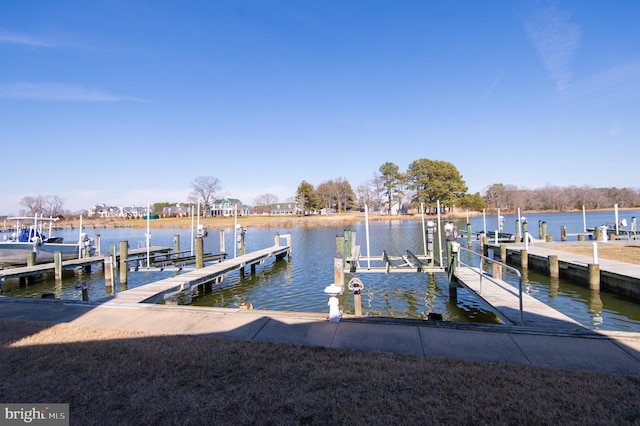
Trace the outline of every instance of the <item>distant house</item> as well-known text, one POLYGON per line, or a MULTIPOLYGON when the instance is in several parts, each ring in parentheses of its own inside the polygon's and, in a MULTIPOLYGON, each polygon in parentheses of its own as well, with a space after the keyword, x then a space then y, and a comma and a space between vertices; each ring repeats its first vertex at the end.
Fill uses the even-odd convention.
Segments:
POLYGON ((138 207, 132 206, 130 207, 123 207, 122 210, 122 216, 128 218, 142 218, 146 216, 147 212, 147 208, 145 207, 138 207))
POLYGON ((242 204, 241 200, 230 198, 225 198, 223 199, 217 199, 212 202, 210 211, 212 216, 220 216, 225 217, 234 216, 236 213, 236 208, 238 216, 245 216, 249 215, 249 207, 242 204))
POLYGON ((97 204, 91 207, 88 211, 88 217, 106 218, 111 217, 122 217, 122 208, 113 206, 108 206, 104 204, 97 204))
POLYGON ((297 203, 275 203, 272 208, 271 215, 295 215, 299 214, 300 210, 297 203))
POLYGON ((186 217, 190 216, 191 210, 191 206, 185 205, 176 204, 175 206, 167 206, 162 209, 162 217, 186 217))

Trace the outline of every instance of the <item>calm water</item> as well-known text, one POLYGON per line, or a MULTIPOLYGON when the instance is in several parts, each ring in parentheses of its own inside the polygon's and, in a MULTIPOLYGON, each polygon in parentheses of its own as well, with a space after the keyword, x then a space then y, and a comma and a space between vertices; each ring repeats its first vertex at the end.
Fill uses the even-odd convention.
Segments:
MULTIPOLYGON (((344 227, 322 227, 313 229, 249 228, 246 237, 246 252, 273 246, 275 233, 292 234, 292 259, 277 262, 270 260, 258 267, 255 275, 248 272, 243 276, 234 272, 212 292, 194 300, 193 304, 201 306, 236 307, 243 303, 250 303, 257 309, 315 312, 328 312, 327 298, 322 289, 333 282, 333 263, 336 235, 343 235, 344 227)), ((366 287, 362 293, 363 314, 415 318, 425 318, 429 312, 441 313, 445 319, 456 321, 499 322, 483 303, 460 288, 456 304, 450 301, 446 274, 393 273, 389 274, 366 273, 358 275, 366 287)), ((528 293, 593 329, 640 331, 640 310, 638 304, 604 292, 598 293, 563 280, 551 281, 548 276, 525 270, 525 288, 528 293)), ((7 280, 2 288, 8 296, 39 297, 44 293, 53 292, 60 298, 78 300, 82 297, 79 283, 89 283, 91 300, 98 300, 106 295, 101 267, 90 274, 70 272, 57 287, 52 280, 20 288, 17 280, 7 280)), ((404 254, 407 249, 417 253, 423 253, 421 221, 390 221, 374 222, 373 217, 370 226, 370 254, 376 256, 384 250, 393 255, 404 254)), ((565 225, 568 232, 581 232, 583 225, 582 213, 526 215, 531 233, 537 238, 538 220, 545 220, 548 225, 547 233, 559 242, 561 226, 565 225)), ((144 247, 146 229, 89 229, 84 230, 90 235, 101 234, 101 252, 106 253, 111 245, 118 246, 120 241, 129 241, 130 248, 144 247)), ((174 235, 180 235, 182 250, 190 250, 191 230, 151 229, 151 244, 172 247, 174 235)), ((172 276, 172 272, 140 272, 129 273, 129 288, 172 276)), ((587 213, 587 227, 598 226, 615 220, 613 212, 587 213)), ((473 232, 483 230, 485 220, 489 231, 497 227, 497 216, 470 218, 473 232)), ((210 229, 209 236, 204 239, 205 252, 219 253, 220 241, 219 230, 210 229)), ((366 255, 365 222, 350 227, 357 232, 357 241, 362 247, 362 254, 366 255)), ((225 250, 233 257, 233 237, 231 229, 225 229, 225 250)), ((515 232, 516 215, 505 215, 504 232, 515 232)), ((342 300, 342 311, 353 313, 352 297, 349 292, 342 300)), ((630 225, 632 216, 639 217, 640 211, 619 212, 619 219, 626 218, 630 225)), ((57 233, 69 240, 77 239, 77 231, 64 230, 57 233)), ((466 219, 455 222, 459 229, 466 229, 466 219)), ((473 250, 479 251, 476 241, 473 250)), ((115 291, 122 291, 117 283, 115 291)))

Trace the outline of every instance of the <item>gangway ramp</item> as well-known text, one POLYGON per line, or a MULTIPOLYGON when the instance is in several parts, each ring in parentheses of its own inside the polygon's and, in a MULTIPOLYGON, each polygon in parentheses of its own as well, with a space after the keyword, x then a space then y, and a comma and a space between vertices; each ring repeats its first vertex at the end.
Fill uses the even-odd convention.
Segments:
POLYGON ((459 266, 454 275, 459 284, 470 291, 490 305, 500 317, 509 324, 514 325, 532 326, 555 331, 561 330, 572 331, 582 331, 586 330, 580 323, 526 293, 522 293, 522 315, 520 311, 520 294, 519 289, 505 281, 492 277, 479 268, 471 266, 459 266))

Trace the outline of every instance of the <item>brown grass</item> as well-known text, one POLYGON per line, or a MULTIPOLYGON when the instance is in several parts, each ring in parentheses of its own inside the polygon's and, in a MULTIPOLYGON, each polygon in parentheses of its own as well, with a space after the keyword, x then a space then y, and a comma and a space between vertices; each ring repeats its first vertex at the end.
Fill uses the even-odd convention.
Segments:
POLYGON ((640 379, 634 377, 453 360, 259 343, 190 336, 154 336, 132 332, 84 328, 63 324, 52 326, 42 323, 0 319, 0 362, 4 371, 0 386, 0 402, 70 402, 72 424, 90 425, 155 424, 262 424, 266 425, 311 424, 329 425, 356 424, 452 424, 456 425, 559 424, 640 424, 640 379))

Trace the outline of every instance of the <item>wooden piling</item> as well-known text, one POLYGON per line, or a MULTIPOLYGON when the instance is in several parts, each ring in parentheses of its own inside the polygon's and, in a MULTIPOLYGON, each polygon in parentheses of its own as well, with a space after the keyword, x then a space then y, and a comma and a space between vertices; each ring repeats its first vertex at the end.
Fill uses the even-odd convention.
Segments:
MULTIPOLYGON (((95 255, 99 256, 101 253, 101 238, 100 234, 95 234, 94 240, 95 244, 95 255)), ((86 257, 90 257, 90 253, 88 253, 86 257)))
POLYGON ((553 242, 553 236, 551 235, 546 235, 545 239, 547 243, 549 243, 553 242))
POLYGON ((61 281, 62 279, 62 253, 60 252, 54 252, 54 277, 55 281, 61 281))
POLYGON ((196 269, 199 269, 204 267, 203 251, 203 238, 201 237, 196 237, 195 240, 196 265, 196 269))
POLYGON ((562 225, 561 228, 561 241, 565 242, 567 238, 566 227, 566 226, 562 225))
POLYGON ((547 234, 547 225, 546 221, 541 221, 540 224, 540 239, 545 240, 546 240, 547 234))
POLYGON ((338 253, 341 255, 341 259, 343 263, 344 268, 345 256, 346 258, 344 249, 345 243, 344 236, 339 234, 336 238, 336 253, 338 253))
POLYGON ((354 294, 354 305, 355 315, 358 316, 362 316, 362 312, 361 295, 360 291, 355 291, 354 294))
POLYGON ((501 244, 503 245, 500 245, 500 258, 502 263, 506 264, 507 262, 507 247, 505 244, 501 244))
POLYGON ((516 229, 515 238, 515 242, 518 243, 522 242, 522 239, 520 229, 520 221, 517 219, 516 218, 515 225, 515 231, 516 229))
POLYGON ((493 262, 492 263, 492 276, 493 278, 498 280, 502 280, 502 267, 500 264, 493 262))
POLYGON ((549 255, 548 257, 549 271, 549 276, 552 278, 559 278, 559 265, 558 256, 556 255, 549 255))
POLYGON ((334 258, 334 284, 344 287, 345 282, 344 271, 344 264, 343 257, 341 253, 337 253, 334 258))
POLYGON ((599 264, 590 264, 588 265, 589 275, 589 286, 591 290, 594 290, 599 291, 600 289, 600 271, 599 264))
POLYGON ((114 284, 113 267, 113 260, 111 254, 105 255, 104 259, 103 268, 105 280, 105 287, 113 289, 114 284))
POLYGON ((585 241, 585 235, 581 233, 579 234, 578 235, 578 241, 583 242, 585 241))
POLYGON ((180 247, 180 235, 176 234, 173 239, 173 258, 176 259, 179 257, 180 247))
POLYGON ((473 237, 472 232, 472 228, 471 223, 467 223, 467 244, 468 248, 471 248, 472 246, 472 241, 473 237))
POLYGON ((128 241, 120 241, 120 251, 119 249, 120 257, 119 265, 120 273, 120 281, 121 287, 126 288, 127 284, 128 266, 127 268, 128 248, 128 241))
POLYGON ((219 243, 220 253, 225 253, 225 237, 224 230, 220 230, 219 233, 219 243))
MULTIPOLYGON (((528 250, 524 249, 523 248, 520 252, 521 259, 521 268, 524 269, 528 269, 528 250)), ((503 263, 507 263, 505 262, 503 261, 503 263)))

